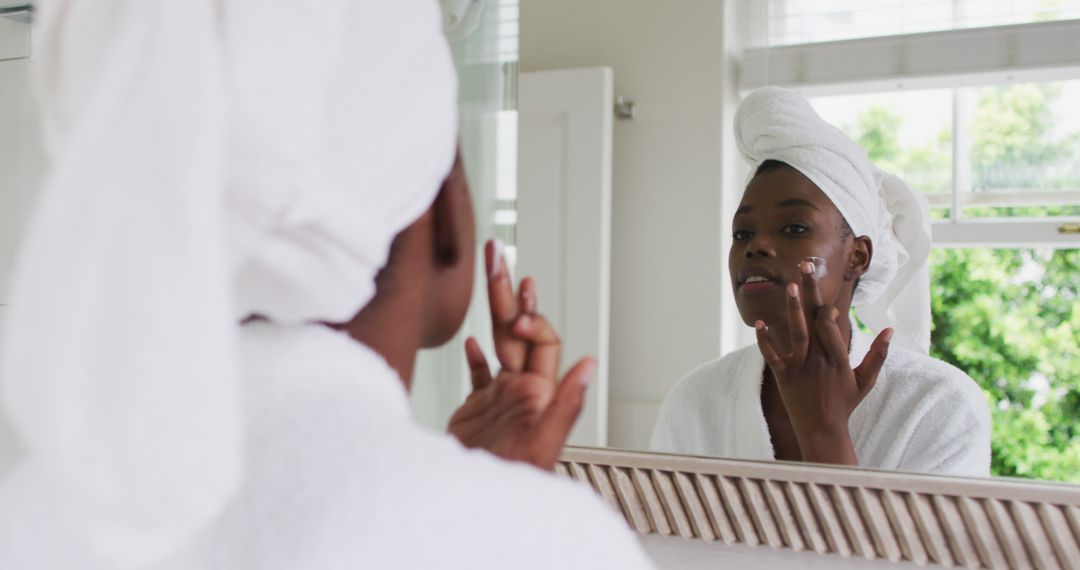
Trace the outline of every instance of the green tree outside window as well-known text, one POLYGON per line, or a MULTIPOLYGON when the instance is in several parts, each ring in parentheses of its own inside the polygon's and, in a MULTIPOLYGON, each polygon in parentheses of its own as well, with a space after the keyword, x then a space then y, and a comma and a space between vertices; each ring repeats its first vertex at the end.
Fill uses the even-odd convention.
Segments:
MULTIPOLYGON (((964 370, 983 388, 992 414, 992 474, 1080 483, 1080 250, 974 249, 935 249, 931 255, 933 329, 931 354, 964 370)), ((1059 86, 1045 84, 979 88, 971 127, 973 191, 1080 189, 1080 132, 1060 133, 1054 111, 1062 96, 1059 86)), ((903 148, 898 137, 903 116, 884 105, 870 106, 848 130, 880 167, 898 173, 916 188, 925 192, 947 192, 951 185, 950 133, 945 131, 925 145, 903 148)), ((1080 213, 1075 206, 965 209, 965 217, 1008 216, 1048 216, 1080 213)))

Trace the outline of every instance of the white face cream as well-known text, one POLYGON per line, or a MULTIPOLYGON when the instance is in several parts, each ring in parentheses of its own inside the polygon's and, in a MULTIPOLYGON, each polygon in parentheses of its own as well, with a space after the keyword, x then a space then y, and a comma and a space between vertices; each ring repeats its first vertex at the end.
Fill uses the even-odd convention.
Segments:
POLYGON ((827 273, 826 259, 819 257, 812 256, 804 258, 804 261, 811 263, 813 265, 815 277, 820 280, 824 278, 827 273))

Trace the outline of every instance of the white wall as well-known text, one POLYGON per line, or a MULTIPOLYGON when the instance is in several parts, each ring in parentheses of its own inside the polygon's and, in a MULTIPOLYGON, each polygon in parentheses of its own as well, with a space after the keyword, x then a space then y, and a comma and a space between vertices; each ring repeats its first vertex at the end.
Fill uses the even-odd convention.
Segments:
POLYGON ((722 221, 723 144, 730 130, 725 130, 723 39, 723 2, 712 0, 686 0, 676 3, 636 0, 521 0, 520 27, 522 72, 590 66, 612 66, 616 91, 637 103, 637 118, 615 123, 612 219, 610 445, 618 448, 645 449, 661 400, 673 383, 694 367, 719 355, 721 344, 721 307, 727 291, 726 251, 723 244, 729 225, 722 221))
MULTIPOLYGON (((10 272, 19 235, 25 223, 44 164, 38 127, 39 119, 30 89, 30 64, 25 58, 0 62, 0 329, 2 329, 5 307, 8 301, 10 272)), ((28 28, 22 24, 0 19, 0 59, 17 58, 28 54, 28 28)), ((20 454, 8 425, 0 411, 0 480, 20 454)))
MULTIPOLYGON (((18 236, 23 227, 44 167, 38 114, 31 90, 30 64, 27 59, 14 59, 9 61, 0 61, 0 305, 6 304, 8 299, 8 284, 18 236)), ((12 45, 12 36, 25 35, 26 25, 0 19, 0 59, 27 56, 28 45, 12 45)))

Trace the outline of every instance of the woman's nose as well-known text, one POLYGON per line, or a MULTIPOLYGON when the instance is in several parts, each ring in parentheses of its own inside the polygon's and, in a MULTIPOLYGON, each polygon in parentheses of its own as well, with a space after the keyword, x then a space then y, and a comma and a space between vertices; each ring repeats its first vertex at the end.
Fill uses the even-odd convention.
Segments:
POLYGON ((772 245, 771 240, 758 236, 754 236, 746 246, 746 257, 751 258, 756 256, 763 257, 772 257, 776 255, 775 250, 772 245))

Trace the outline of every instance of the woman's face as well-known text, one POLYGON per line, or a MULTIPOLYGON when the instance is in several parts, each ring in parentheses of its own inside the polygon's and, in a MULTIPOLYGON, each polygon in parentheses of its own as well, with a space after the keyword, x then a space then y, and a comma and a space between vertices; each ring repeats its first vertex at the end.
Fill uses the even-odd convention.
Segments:
POLYGON ((786 285, 795 280, 800 263, 811 256, 824 261, 825 273, 818 272, 823 303, 834 305, 844 313, 849 307, 855 279, 865 271, 870 259, 869 240, 864 238, 855 239, 845 228, 843 217, 832 203, 815 184, 795 169, 785 165, 756 175, 750 182, 733 220, 733 240, 729 255, 729 269, 737 306, 744 322, 751 326, 759 319, 771 327, 787 328, 786 285))

